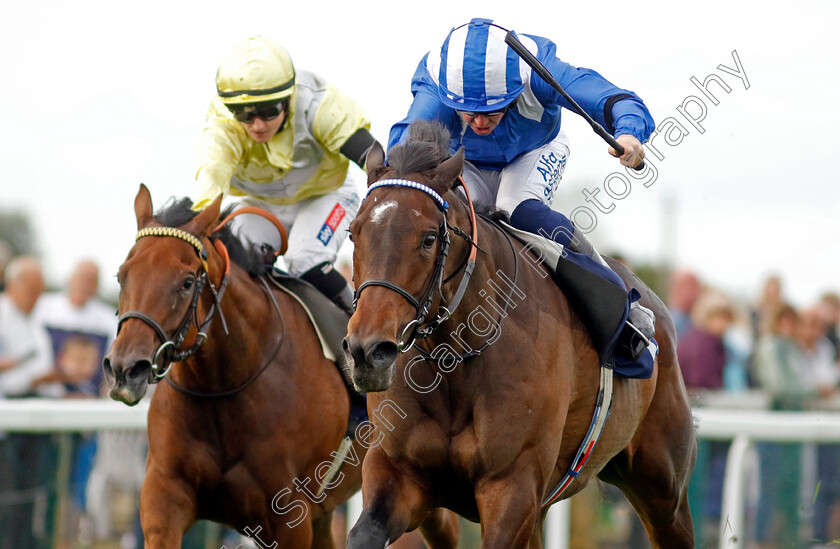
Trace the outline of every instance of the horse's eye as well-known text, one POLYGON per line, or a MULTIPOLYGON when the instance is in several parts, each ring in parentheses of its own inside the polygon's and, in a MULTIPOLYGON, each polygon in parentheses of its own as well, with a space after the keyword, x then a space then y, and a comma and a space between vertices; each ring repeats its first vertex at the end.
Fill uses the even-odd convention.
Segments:
POLYGON ((184 281, 182 286, 182 290, 187 290, 191 289, 194 283, 194 279, 193 278, 189 278, 184 281))
POLYGON ((430 249, 434 245, 437 238, 437 233, 430 233, 425 235, 422 242, 422 247, 426 249, 430 249))
POLYGON ((352 233, 349 229, 347 230, 348 236, 348 240, 349 238, 350 242, 354 242, 354 237, 352 233))

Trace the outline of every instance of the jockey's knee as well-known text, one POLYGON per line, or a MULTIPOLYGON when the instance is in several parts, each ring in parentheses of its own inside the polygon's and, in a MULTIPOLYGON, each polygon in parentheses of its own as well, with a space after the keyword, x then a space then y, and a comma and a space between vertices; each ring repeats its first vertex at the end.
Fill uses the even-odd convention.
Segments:
POLYGON ((574 229, 572 222, 564 215, 552 209, 546 204, 536 199, 530 199, 519 203, 510 215, 511 225, 518 229, 541 235, 565 246, 571 242, 574 229))

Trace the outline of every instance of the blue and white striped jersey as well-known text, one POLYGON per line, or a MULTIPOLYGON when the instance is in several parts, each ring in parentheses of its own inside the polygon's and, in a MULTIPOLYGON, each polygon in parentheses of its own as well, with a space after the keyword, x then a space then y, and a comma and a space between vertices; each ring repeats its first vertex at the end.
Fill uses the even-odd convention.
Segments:
MULTIPOLYGON (((468 39, 456 44, 449 37, 441 50, 427 53, 420 62, 412 79, 411 88, 414 98, 406 118, 391 127, 388 149, 407 139, 408 125, 415 119, 438 120, 450 130, 452 153, 464 145, 467 159, 479 168, 500 170, 522 153, 538 148, 555 138, 561 126, 561 108, 572 109, 561 95, 542 79, 522 60, 511 64, 511 55, 517 55, 504 44, 502 33, 500 47, 498 35, 477 46, 468 39), (518 84, 520 88, 515 106, 506 113, 490 135, 478 136, 461 119, 454 106, 462 104, 465 111, 486 110, 495 102, 502 106, 512 101, 511 92, 518 84), (498 65, 505 64, 505 70, 475 70, 489 66, 494 58, 498 65), (499 75, 497 82, 479 76, 493 73, 499 75), (463 63, 452 63, 452 57, 463 55, 463 63), (452 70, 452 64, 461 66, 461 70, 452 70), (477 95, 481 99, 471 102, 470 97, 477 95)), ((594 119, 615 136, 630 134, 643 142, 649 137, 655 126, 652 116, 642 101, 635 93, 617 87, 593 70, 573 67, 557 58, 555 44, 548 39, 530 35, 518 35, 519 39, 546 67, 571 97, 594 119)), ((489 33, 503 32, 500 28, 492 26, 489 33)))

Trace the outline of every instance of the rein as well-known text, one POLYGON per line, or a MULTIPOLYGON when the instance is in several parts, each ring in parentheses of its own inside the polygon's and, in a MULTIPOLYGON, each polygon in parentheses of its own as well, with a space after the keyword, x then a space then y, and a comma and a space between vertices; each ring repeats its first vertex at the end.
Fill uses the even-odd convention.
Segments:
MULTIPOLYGON (((511 303, 513 302, 514 290, 518 281, 518 257, 509 234, 500 228, 487 217, 481 215, 489 224, 504 236, 510 248, 514 263, 514 275, 512 279, 513 284, 504 300, 505 304, 500 314, 499 327, 507 316, 508 311, 511 303)), ((482 346, 459 355, 455 357, 458 362, 480 355, 483 351, 489 347, 491 343, 485 342, 482 346)), ((415 349, 424 360, 438 361, 433 355, 418 345, 415 349)))
POLYGON ((272 363, 279 353, 285 340, 281 335, 285 333, 283 316, 280 307, 271 291, 266 283, 265 278, 261 277, 259 279, 265 292, 267 293, 281 322, 280 336, 278 342, 273 352, 260 369, 257 370, 250 378, 234 389, 218 393, 203 393, 186 388, 178 384, 168 377, 166 379, 168 384, 178 391, 189 396, 199 398, 226 398, 237 394, 252 384, 272 363))
POLYGON ((216 312, 218 312, 226 334, 227 326, 221 307, 221 300, 229 281, 230 269, 230 259, 226 248, 218 239, 212 242, 224 261, 225 269, 218 290, 208 278, 207 251, 199 238, 183 230, 169 227, 149 227, 137 232, 136 240, 150 236, 174 237, 189 243, 195 250, 202 264, 196 274, 191 301, 183 319, 171 338, 167 338, 165 331, 155 320, 141 311, 133 310, 123 313, 118 319, 117 334, 125 321, 132 318, 141 320, 152 328, 162 343, 153 356, 149 379, 150 384, 156 384, 165 377, 174 362, 180 362, 194 355, 207 337, 207 330, 216 312), (213 298, 213 304, 200 324, 197 315, 197 305, 205 285, 209 285, 213 298), (192 345, 186 349, 179 349, 192 322, 197 328, 196 338, 192 345))
MULTIPOLYGON (((438 193, 429 187, 417 182, 401 179, 384 179, 370 186, 367 195, 377 188, 388 186, 397 186, 411 188, 421 191, 433 199, 443 215, 443 222, 439 225, 437 254, 431 280, 423 298, 419 300, 402 287, 384 279, 370 279, 365 281, 356 289, 354 297, 354 308, 363 289, 370 286, 383 286, 401 295, 415 308, 416 316, 405 327, 397 342, 400 352, 406 352, 412 348, 418 339, 424 339, 433 334, 440 324, 449 319, 460 303, 468 285, 475 266, 478 247, 478 228, 473 204, 463 178, 459 176, 459 182, 465 193, 470 212, 471 234, 469 235, 448 223, 447 216, 449 205, 438 193), (434 320, 426 323, 436 291, 441 294, 441 304, 444 301, 442 291, 444 280, 443 273, 450 246, 450 230, 458 236, 465 239, 470 246, 470 251, 464 269, 464 274, 452 300, 448 305, 441 305, 434 320)), ((460 270, 460 266, 447 280, 451 279, 460 270)))

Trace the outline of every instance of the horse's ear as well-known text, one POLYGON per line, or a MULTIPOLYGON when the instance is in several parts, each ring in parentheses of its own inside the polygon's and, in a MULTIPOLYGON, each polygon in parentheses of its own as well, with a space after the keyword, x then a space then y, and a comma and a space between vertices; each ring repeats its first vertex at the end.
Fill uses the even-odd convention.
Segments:
POLYGON ((203 235, 207 235, 215 225, 219 218, 222 199, 223 194, 219 194, 211 203, 190 221, 189 225, 193 234, 203 235))
POLYGON ((384 150, 380 143, 377 140, 371 147, 368 152, 365 165, 368 176, 368 186, 378 180, 385 166, 384 162, 385 158, 384 150))
POLYGON ((437 168, 433 179, 439 186, 445 190, 452 190, 457 179, 462 173, 465 154, 465 150, 462 146, 454 155, 440 164, 437 168))
POLYGON ((138 226, 138 230, 150 225, 154 221, 152 201, 150 193, 147 187, 141 183, 134 204, 134 208, 138 226))

